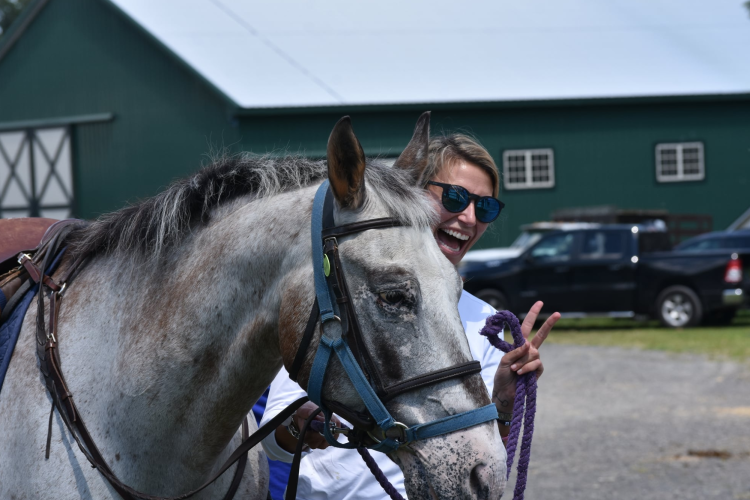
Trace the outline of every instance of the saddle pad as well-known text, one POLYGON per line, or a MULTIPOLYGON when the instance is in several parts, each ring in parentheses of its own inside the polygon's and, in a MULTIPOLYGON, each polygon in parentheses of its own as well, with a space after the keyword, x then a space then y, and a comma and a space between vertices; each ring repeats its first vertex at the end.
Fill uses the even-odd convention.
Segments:
MULTIPOLYGON (((27 291, 18 303, 6 321, 0 325, 0 390, 2 390, 4 379, 16 344, 18 339, 25 315, 30 304, 39 289, 38 284, 27 291)), ((65 249, 63 249, 56 257, 52 264, 48 268, 46 274, 51 275, 56 268, 65 249)))

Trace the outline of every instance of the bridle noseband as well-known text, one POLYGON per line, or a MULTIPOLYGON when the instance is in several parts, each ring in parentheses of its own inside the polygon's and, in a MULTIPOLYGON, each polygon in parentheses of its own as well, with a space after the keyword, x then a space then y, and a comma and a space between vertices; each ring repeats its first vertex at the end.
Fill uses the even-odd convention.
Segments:
POLYGON ((365 343, 341 266, 337 238, 373 229, 383 229, 401 226, 400 220, 390 218, 373 219, 335 227, 333 219, 333 198, 327 179, 319 188, 314 198, 311 227, 313 264, 316 298, 305 333, 290 371, 290 379, 296 380, 320 317, 321 338, 310 373, 307 390, 309 398, 321 408, 325 418, 324 434, 328 443, 335 447, 350 448, 365 445, 369 448, 387 453, 411 442, 445 434, 498 419, 497 409, 493 404, 410 427, 395 420, 385 407, 384 403, 405 392, 453 378, 477 374, 482 370, 478 360, 462 363, 420 375, 391 385, 385 386, 365 343), (325 374, 334 352, 370 414, 363 416, 339 403, 323 400, 322 391, 325 374), (350 443, 341 444, 330 431, 330 419, 334 410, 346 418, 371 423, 366 432, 369 439, 360 436, 360 442, 350 434, 350 443))

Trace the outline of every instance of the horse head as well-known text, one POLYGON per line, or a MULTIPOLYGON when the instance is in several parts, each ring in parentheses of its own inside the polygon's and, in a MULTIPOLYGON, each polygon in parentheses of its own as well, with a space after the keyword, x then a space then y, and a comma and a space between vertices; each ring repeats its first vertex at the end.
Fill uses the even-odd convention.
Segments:
MULTIPOLYGON (((435 209, 422 189, 428 160, 429 112, 420 117, 411 141, 384 179, 384 169, 368 161, 347 117, 342 118, 332 130, 327 147, 328 177, 334 202, 333 219, 337 227, 385 218, 398 218, 400 226, 366 230, 327 241, 326 248, 337 246, 336 262, 329 263, 345 276, 340 304, 352 304, 341 320, 324 323, 308 351, 297 380, 311 394, 311 372, 322 335, 345 340, 363 373, 401 430, 491 405, 487 390, 478 372, 450 378, 435 376, 429 384, 412 384, 427 375, 472 364, 472 357, 457 309, 463 284, 455 268, 436 246, 431 228, 436 216, 435 209), (380 175, 369 172, 377 169, 380 175)), ((383 451, 404 471, 409 498, 499 498, 505 486, 505 451, 494 419, 383 451)), ((378 419, 366 404, 341 359, 332 356, 323 378, 321 396, 324 403, 362 429, 378 419)), ((290 368, 301 341, 299 320, 281 324, 281 347, 286 367, 290 368)), ((288 289, 281 311, 309 302, 311 280, 288 289)), ((388 434, 365 429, 376 443, 388 434)))

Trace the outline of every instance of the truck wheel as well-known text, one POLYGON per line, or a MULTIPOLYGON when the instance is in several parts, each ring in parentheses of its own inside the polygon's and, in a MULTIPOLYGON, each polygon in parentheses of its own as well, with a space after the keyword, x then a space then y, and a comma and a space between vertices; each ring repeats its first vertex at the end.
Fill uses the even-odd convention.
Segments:
POLYGON ((700 323, 702 316, 702 306, 699 298, 692 289, 681 285, 676 285, 667 288, 660 293, 656 305, 656 310, 657 316, 665 326, 675 328, 695 326, 700 323))
POLYGON ((486 302, 498 311, 502 310, 506 310, 508 306, 507 300, 503 293, 497 290, 493 289, 485 289, 478 291, 475 295, 476 297, 486 302))

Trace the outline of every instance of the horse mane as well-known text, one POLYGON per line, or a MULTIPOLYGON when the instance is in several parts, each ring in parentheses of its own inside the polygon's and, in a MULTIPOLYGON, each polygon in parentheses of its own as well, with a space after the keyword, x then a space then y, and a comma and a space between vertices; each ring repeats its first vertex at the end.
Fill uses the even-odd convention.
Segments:
MULTIPOLYGON (((296 155, 274 156, 242 153, 221 156, 189 177, 175 181, 162 192, 141 202, 101 216, 86 226, 73 232, 68 239, 69 252, 74 256, 124 254, 149 258, 159 258, 182 241, 187 234, 207 224, 217 208, 245 195, 256 199, 302 188, 327 178, 326 160, 314 160, 296 155)), ((368 194, 363 210, 372 202, 371 192, 377 193, 377 197, 392 217, 399 219, 405 225, 424 227, 434 223, 436 213, 420 187, 412 185, 412 178, 400 169, 392 168, 375 159, 369 161, 364 176, 368 194)))

